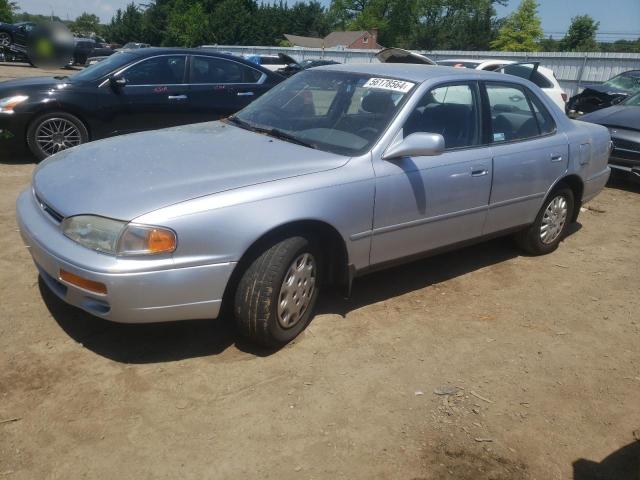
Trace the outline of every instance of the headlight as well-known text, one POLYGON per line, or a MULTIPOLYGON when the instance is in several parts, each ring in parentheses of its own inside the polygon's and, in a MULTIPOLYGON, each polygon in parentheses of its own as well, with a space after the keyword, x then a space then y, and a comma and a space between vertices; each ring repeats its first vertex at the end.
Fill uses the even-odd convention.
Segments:
POLYGON ((176 234, 171 230, 166 228, 128 223, 103 217, 88 215, 80 215, 67 218, 63 221, 61 227, 65 236, 90 249, 114 255, 142 255, 174 252, 177 244, 176 234))
POLYGON ((0 113, 6 113, 10 114, 14 113, 14 107, 27 100, 29 96, 20 95, 9 97, 0 99, 0 113))

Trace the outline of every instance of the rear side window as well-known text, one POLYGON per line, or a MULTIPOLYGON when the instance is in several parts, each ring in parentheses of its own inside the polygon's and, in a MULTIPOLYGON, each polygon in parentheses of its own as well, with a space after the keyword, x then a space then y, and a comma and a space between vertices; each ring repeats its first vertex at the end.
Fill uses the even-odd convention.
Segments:
POLYGON ((198 56, 194 56, 191 61, 190 76, 190 84, 218 84, 241 83, 257 83, 262 76, 262 73, 250 67, 240 63, 222 58, 198 56))
POLYGON ((538 124, 541 134, 544 135, 552 133, 556 130, 556 126, 555 122, 553 118, 549 112, 536 95, 530 92, 528 92, 538 124))
POLYGON ((550 80, 549 80, 542 74, 538 71, 536 70, 533 74, 530 80, 539 87, 542 88, 553 88, 553 85, 550 80))
POLYGON ((520 140, 539 136, 538 123, 524 91, 520 87, 515 85, 496 84, 486 83, 486 89, 490 110, 492 127, 491 132, 491 140, 495 143, 520 140))

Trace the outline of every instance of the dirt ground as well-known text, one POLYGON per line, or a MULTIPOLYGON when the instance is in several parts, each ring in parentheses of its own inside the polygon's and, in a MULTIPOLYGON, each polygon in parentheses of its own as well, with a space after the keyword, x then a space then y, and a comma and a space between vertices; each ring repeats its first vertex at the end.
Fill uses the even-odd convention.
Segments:
POLYGON ((114 324, 94 318, 57 300, 40 281, 16 229, 14 204, 17 193, 27 185, 35 164, 21 153, 0 151, 0 479, 263 479, 511 479, 640 480, 640 383, 640 259, 640 187, 620 182, 611 185, 583 211, 573 232, 553 255, 534 258, 520 255, 509 239, 499 239, 358 279, 349 301, 332 294, 323 298, 318 316, 298 340, 278 352, 255 350, 237 338, 227 320, 137 326, 114 324))

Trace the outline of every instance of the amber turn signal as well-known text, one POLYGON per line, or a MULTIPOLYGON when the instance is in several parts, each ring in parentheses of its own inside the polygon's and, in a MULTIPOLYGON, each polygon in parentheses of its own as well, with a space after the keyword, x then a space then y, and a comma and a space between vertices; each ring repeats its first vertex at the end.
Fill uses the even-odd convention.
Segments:
POLYGON ((176 238, 173 232, 167 230, 154 228, 149 232, 147 240, 149 253, 155 253, 170 252, 174 250, 176 246, 176 238))
POLYGON ((100 282, 89 280, 62 269, 61 269, 59 273, 59 278, 64 281, 68 283, 83 289, 94 293, 103 294, 103 295, 107 293, 107 289, 106 285, 100 282))

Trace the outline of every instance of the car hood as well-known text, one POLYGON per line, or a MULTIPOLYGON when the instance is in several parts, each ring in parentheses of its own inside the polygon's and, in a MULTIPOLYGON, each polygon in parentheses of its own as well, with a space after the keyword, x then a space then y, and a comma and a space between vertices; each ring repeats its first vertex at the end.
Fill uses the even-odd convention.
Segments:
POLYGON ((617 105, 586 114, 579 118, 581 120, 608 126, 612 126, 634 130, 640 130, 640 107, 634 106, 617 105))
POLYGON ((65 83, 66 81, 52 77, 29 77, 31 78, 26 78, 11 80, 0 82, 0 99, 5 95, 3 94, 17 95, 26 92, 37 90, 45 90, 65 83))
POLYGON ((127 135, 90 143, 64 151, 44 161, 36 170, 33 177, 34 190, 40 199, 64 217, 82 214, 93 214, 123 220, 131 220, 141 215, 163 207, 210 194, 266 182, 333 169, 344 165, 350 158, 300 146, 220 122, 211 122, 127 135))

